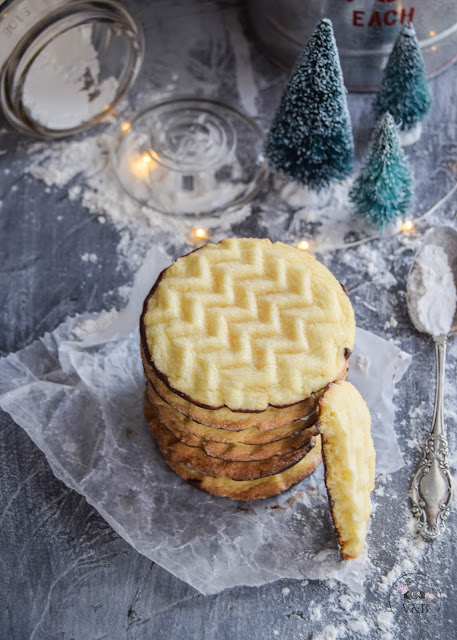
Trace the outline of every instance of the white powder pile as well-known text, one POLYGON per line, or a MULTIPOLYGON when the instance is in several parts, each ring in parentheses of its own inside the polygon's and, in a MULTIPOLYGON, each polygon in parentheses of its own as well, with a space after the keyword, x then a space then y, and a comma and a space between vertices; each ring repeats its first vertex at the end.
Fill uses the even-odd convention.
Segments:
POLYGON ((83 124, 102 112, 113 100, 117 92, 118 82, 113 76, 100 81, 100 64, 92 40, 92 25, 82 25, 64 33, 49 43, 33 62, 26 76, 23 89, 23 103, 31 118, 45 127, 56 130, 69 129, 83 124))
POLYGON ((81 255, 81 260, 84 262, 89 262, 94 264, 98 262, 98 257, 96 254, 92 253, 85 253, 81 255))
POLYGON ((442 248, 431 244, 424 247, 419 254, 409 282, 408 291, 410 303, 415 308, 419 320, 425 331, 434 336, 446 335, 450 331, 456 308, 457 294, 454 277, 445 252, 442 248))

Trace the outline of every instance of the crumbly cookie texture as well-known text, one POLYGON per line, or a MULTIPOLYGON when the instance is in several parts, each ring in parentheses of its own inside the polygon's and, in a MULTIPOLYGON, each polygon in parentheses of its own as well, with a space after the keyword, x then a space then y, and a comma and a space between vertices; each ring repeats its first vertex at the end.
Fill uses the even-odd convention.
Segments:
POLYGON ((231 238, 214 245, 208 245, 178 260, 164 272, 146 301, 142 318, 142 334, 146 358, 157 374, 172 390, 192 403, 209 409, 228 408, 232 410, 263 411, 271 405, 277 407, 298 403, 336 379, 345 366, 347 355, 353 348, 355 327, 354 315, 349 299, 339 283, 325 267, 306 253, 280 243, 272 243, 266 239, 243 239, 231 238))
POLYGON ((374 487, 375 461, 375 451, 371 435, 371 419, 367 405, 355 387, 345 380, 331 384, 321 399, 318 428, 322 436, 322 449, 325 473, 325 479, 332 516, 343 559, 352 559, 358 557, 363 550, 371 508, 370 494, 374 487))

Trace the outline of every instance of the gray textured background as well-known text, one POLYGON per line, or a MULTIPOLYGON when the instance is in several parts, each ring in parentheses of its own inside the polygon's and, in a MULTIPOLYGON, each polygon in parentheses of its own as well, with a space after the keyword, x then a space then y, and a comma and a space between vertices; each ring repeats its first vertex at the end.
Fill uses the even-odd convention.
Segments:
MULTIPOLYGON (((331 583, 283 581, 259 588, 239 588, 206 598, 130 548, 82 498, 53 477, 44 456, 6 414, 1 414, 0 536, 2 588, 0 592, 0 637, 10 640, 56 640, 147 639, 250 640, 310 638, 328 624, 339 625, 344 615, 345 587, 331 583), (322 619, 310 619, 317 606, 321 607, 322 619)), ((44 185, 23 173, 32 142, 12 131, 2 129, 0 147, 8 152, 0 156, 0 353, 5 354, 23 347, 76 312, 101 310, 119 302, 116 287, 131 283, 132 274, 125 262, 119 270, 116 249, 120 233, 109 224, 100 225, 80 204, 69 200, 65 188, 45 190, 44 185), (96 266, 80 261, 85 251, 103 257, 96 266)), ((242 3, 228 2, 130 0, 128 4, 145 27, 147 50, 145 65, 130 99, 133 109, 144 103, 145 97, 167 86, 172 72, 178 72, 177 92, 205 93, 231 102, 268 123, 287 76, 264 59, 251 39, 242 3), (255 102, 239 92, 240 54, 235 42, 243 43, 258 91, 255 102)), ((415 425, 424 436, 431 419, 433 395, 433 345, 410 328, 402 291, 413 252, 396 238, 377 243, 388 270, 395 275, 397 286, 386 288, 375 275, 359 268, 358 258, 341 260, 341 252, 327 258, 326 263, 348 287, 360 326, 394 339, 399 346, 416 356, 397 394, 397 425, 407 465, 389 480, 387 498, 379 501, 372 523, 369 571, 363 599, 354 608, 373 622, 372 638, 383 638, 383 632, 375 620, 376 614, 388 610, 388 596, 379 589, 380 580, 401 558, 395 544, 409 520, 408 488, 412 469, 419 461, 419 452, 404 445, 411 427, 408 411, 422 402, 425 409, 415 425), (398 322, 397 327, 384 328, 392 314, 398 322)), ((455 65, 431 82, 435 104, 423 141, 409 153, 417 182, 417 208, 421 211, 441 197, 455 178, 457 102, 455 65)), ((420 569, 439 582, 444 599, 442 612, 432 622, 421 616, 397 618, 396 637, 450 640, 455 637, 456 580, 454 539, 448 532, 429 548, 420 569)), ((364 154, 371 125, 370 96, 350 96, 358 159, 364 154)), ((265 192, 253 206, 253 214, 232 230, 239 235, 268 235, 264 211, 274 200, 265 192)), ((457 351, 451 347, 448 364, 448 417, 451 451, 455 451, 455 376, 457 351)), ((446 204, 430 222, 455 225, 455 200, 446 204)), ((175 256, 183 250, 168 236, 163 241, 175 256)), ((272 239, 280 239, 282 230, 275 228, 272 239)), ((456 521, 455 508, 448 527, 456 521)), ((359 637, 348 630, 346 638, 359 637)))

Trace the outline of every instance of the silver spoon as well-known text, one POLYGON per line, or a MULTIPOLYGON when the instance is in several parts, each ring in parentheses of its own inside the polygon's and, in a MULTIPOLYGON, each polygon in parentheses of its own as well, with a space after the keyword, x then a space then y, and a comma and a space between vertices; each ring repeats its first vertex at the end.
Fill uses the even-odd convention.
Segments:
POLYGON ((434 245, 442 248, 446 255, 457 287, 457 231, 449 227, 441 227, 428 233, 421 248, 416 255, 407 279, 407 304, 410 317, 417 330, 432 335, 435 343, 436 363, 436 379, 435 402, 431 430, 425 442, 421 461, 412 481, 411 490, 412 511, 418 520, 417 529, 426 539, 435 539, 444 531, 452 496, 452 486, 448 461, 448 443, 444 432, 443 409, 443 398, 445 374, 446 339, 457 331, 457 311, 454 316, 451 329, 447 335, 433 336, 420 320, 417 306, 418 298, 414 293, 418 275, 418 259, 425 246, 434 245))

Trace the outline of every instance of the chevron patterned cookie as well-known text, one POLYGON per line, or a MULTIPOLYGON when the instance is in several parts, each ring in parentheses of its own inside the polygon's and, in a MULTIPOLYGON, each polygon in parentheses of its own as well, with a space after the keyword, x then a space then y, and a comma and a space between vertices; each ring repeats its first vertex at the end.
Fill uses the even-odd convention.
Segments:
POLYGON ((217 496, 249 501, 273 496, 289 488, 311 474, 321 462, 321 435, 315 436, 314 446, 297 463, 282 471, 252 480, 234 480, 227 476, 213 477, 192 469, 172 457, 165 441, 159 436, 161 432, 160 423, 154 409, 151 404, 145 411, 151 431, 154 437, 158 436, 157 443, 168 465, 181 477, 194 486, 206 492, 217 496))
MULTIPOLYGON (((201 407, 190 402, 170 389, 156 374, 152 366, 147 361, 142 347, 141 349, 145 376, 147 381, 168 404, 191 419, 201 424, 227 431, 241 432, 254 426, 258 431, 265 432, 271 430, 275 430, 288 425, 294 421, 304 418, 317 409, 323 390, 313 394, 300 402, 289 406, 279 408, 270 406, 263 412, 236 412, 224 407, 214 410, 201 407)), ((337 379, 346 379, 348 363, 347 360, 337 379)))
MULTIPOLYGON (((165 403, 154 391, 151 385, 147 385, 147 399, 154 405, 159 419, 172 433, 180 442, 191 447, 198 447, 208 456, 228 461, 243 462, 266 460, 276 456, 282 456, 297 451, 310 442, 313 436, 319 435, 317 429, 314 425, 317 420, 317 411, 306 420, 301 420, 294 423, 295 432, 291 436, 267 443, 261 444, 246 444, 239 442, 226 443, 207 440, 203 437, 199 437, 189 432, 186 428, 191 421, 165 403)), ((207 431, 213 428, 206 427, 207 431)), ((241 431, 235 435, 240 436, 241 431)))
POLYGON ((226 239, 216 245, 208 245, 178 260, 162 273, 145 302, 141 322, 142 346, 147 364, 170 391, 193 405, 210 410, 228 409, 233 412, 262 412, 272 407, 279 408, 299 403, 337 378, 346 367, 346 360, 353 347, 355 327, 353 311, 349 299, 338 282, 325 267, 306 253, 280 243, 271 243, 268 239, 226 239))

